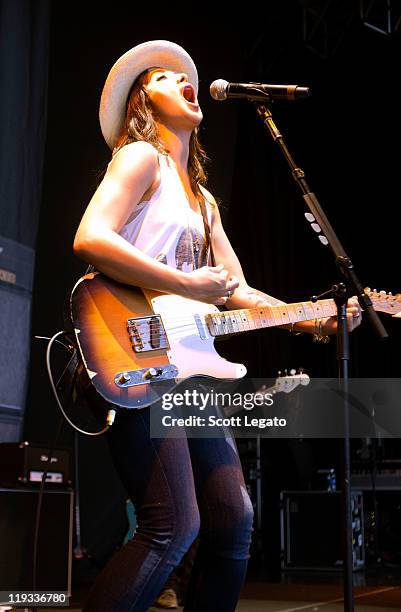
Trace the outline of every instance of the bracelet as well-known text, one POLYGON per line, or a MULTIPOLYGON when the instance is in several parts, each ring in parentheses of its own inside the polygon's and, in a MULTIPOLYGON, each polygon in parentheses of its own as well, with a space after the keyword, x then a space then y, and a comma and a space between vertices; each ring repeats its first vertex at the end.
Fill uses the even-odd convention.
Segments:
POLYGON ((326 344, 330 342, 330 337, 327 335, 322 333, 322 320, 320 317, 319 319, 315 319, 315 324, 314 328, 315 330, 313 334, 313 339, 312 337, 313 342, 318 343, 326 344))
POLYGON ((291 327, 289 329, 290 334, 294 335, 295 336, 301 335, 303 333, 301 332, 295 332, 294 329, 294 323, 290 323, 291 327))

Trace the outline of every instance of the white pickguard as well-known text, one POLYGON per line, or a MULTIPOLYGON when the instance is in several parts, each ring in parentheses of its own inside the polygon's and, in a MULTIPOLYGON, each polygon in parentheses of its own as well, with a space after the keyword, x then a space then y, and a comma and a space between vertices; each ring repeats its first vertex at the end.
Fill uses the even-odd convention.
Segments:
POLYGON ((170 347, 168 353, 169 361, 178 368, 179 378, 184 379, 196 375, 204 375, 219 378, 237 379, 245 376, 247 370, 243 364, 229 362, 218 354, 214 347, 214 339, 209 333, 204 318, 206 314, 218 312, 218 307, 175 295, 166 294, 156 297, 151 300, 154 313, 161 316, 167 335, 170 347), (202 335, 206 336, 202 339, 196 320, 198 314, 202 328, 202 335))

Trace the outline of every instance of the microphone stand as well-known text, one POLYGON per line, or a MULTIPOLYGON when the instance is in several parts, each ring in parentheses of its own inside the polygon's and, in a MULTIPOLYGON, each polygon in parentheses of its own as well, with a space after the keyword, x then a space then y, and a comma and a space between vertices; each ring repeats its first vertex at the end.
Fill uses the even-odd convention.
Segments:
POLYGON ((306 182, 304 171, 296 165, 278 129, 273 120, 272 114, 267 105, 269 98, 268 94, 264 103, 257 102, 249 95, 249 100, 255 102, 258 113, 274 140, 278 145, 284 156, 290 168, 293 178, 301 190, 304 201, 310 212, 306 217, 309 222, 314 223, 314 228, 318 231, 321 244, 329 246, 335 258, 335 262, 341 274, 346 279, 346 284, 342 283, 333 286, 330 292, 334 297, 337 308, 337 353, 339 382, 342 386, 344 415, 343 461, 344 468, 342 488, 344 531, 344 564, 343 568, 344 586, 344 611, 349 612, 354 611, 353 584, 353 561, 351 495, 350 479, 351 475, 349 429, 349 342, 346 311, 348 295, 348 287, 357 297, 360 305, 378 337, 383 339, 389 337, 372 305, 370 298, 365 292, 355 272, 352 262, 346 253, 328 220, 315 195, 309 188, 306 182))

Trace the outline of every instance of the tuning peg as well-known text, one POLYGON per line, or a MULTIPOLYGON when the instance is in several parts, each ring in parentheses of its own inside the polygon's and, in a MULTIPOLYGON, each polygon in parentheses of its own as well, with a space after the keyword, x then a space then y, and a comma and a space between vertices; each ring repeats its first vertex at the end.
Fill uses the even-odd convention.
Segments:
POLYGON ((296 373, 296 371, 293 367, 290 371, 290 375, 294 376, 296 373))
POLYGON ((304 372, 304 368, 302 366, 298 368, 298 373, 301 374, 304 372))
POLYGON ((381 289, 380 294, 382 294, 387 295, 386 291, 382 290, 381 289))

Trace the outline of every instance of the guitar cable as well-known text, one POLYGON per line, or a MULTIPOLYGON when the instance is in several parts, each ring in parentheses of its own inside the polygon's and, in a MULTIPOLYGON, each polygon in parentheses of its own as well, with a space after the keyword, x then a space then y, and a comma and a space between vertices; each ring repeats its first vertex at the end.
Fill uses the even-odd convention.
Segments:
MULTIPOLYGON (((58 429, 52 445, 48 449, 47 459, 48 467, 44 469, 41 480, 36 509, 35 516, 33 544, 32 582, 32 589, 35 593, 37 589, 38 563, 39 535, 40 531, 40 525, 42 514, 42 508, 46 482, 51 463, 57 443, 63 429, 64 422, 62 418, 60 420, 58 429)), ((32 608, 32 612, 36 612, 37 608, 36 606, 32 608)))
MULTIPOLYGON (((108 411, 106 427, 97 432, 88 432, 79 428, 70 420, 65 411, 60 400, 54 381, 51 365, 51 350, 54 342, 57 342, 71 352, 77 349, 71 345, 60 341, 59 337, 63 335, 67 337, 67 332, 61 331, 54 334, 52 338, 40 336, 35 336, 36 339, 50 340, 46 352, 46 365, 51 387, 58 406, 65 420, 61 420, 53 443, 49 449, 48 458, 48 463, 49 467, 59 438, 65 421, 68 422, 73 429, 85 435, 92 436, 97 436, 103 434, 110 428, 114 421, 116 411, 112 409, 108 411)), ((35 516, 34 536, 33 547, 32 584, 33 591, 37 590, 38 551, 40 524, 44 492, 49 468, 43 471, 39 492, 38 501, 35 516)), ((70 403, 77 374, 75 369, 71 383, 69 394, 68 404, 70 403)), ((36 606, 32 608, 32 612, 36 612, 37 608, 36 606)))
POLYGON ((61 344, 70 351, 72 348, 76 349, 59 340, 59 336, 67 336, 67 332, 63 330, 56 333, 51 338, 40 336, 35 336, 35 338, 40 339, 49 340, 49 341, 46 353, 46 366, 51 388, 53 392, 58 407, 67 423, 74 429, 83 435, 92 436, 92 437, 102 435, 107 432, 114 422, 116 414, 116 409, 109 409, 106 418, 106 426, 102 429, 100 431, 94 432, 83 430, 73 423, 66 413, 63 407, 55 385, 51 365, 51 350, 55 341, 61 344))

